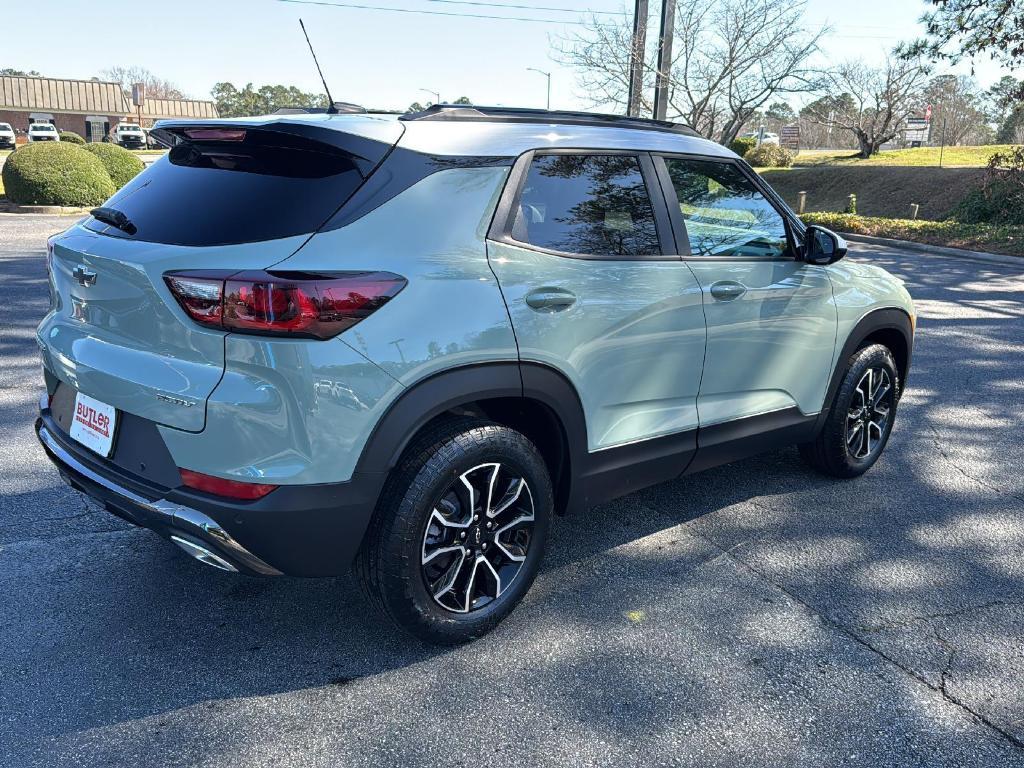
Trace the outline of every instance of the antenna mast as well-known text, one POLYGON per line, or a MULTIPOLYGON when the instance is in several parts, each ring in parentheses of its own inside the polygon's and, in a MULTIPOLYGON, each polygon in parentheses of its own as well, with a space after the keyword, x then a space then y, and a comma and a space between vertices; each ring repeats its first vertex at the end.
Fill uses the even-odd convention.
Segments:
POLYGON ((314 50, 312 46, 302 19, 299 18, 300 24, 313 58, 329 101, 329 105, 327 109, 327 114, 337 114, 337 110, 319 64, 314 50))

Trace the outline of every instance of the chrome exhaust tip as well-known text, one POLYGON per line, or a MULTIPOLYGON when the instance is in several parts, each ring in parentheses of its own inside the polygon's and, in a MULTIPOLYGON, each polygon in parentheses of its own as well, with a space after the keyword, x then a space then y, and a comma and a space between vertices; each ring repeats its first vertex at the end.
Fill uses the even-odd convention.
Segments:
POLYGON ((172 535, 171 540, 193 558, 205 564, 224 571, 232 572, 236 572, 239 570, 226 560, 209 549, 198 544, 190 540, 185 539, 176 535, 172 535))

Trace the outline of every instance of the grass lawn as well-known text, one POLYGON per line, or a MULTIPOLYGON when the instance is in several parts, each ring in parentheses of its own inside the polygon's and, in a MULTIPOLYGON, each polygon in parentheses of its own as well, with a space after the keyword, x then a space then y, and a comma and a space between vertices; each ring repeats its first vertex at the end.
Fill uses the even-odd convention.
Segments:
POLYGON ((801 217, 807 224, 818 224, 842 233, 860 234, 944 246, 1012 255, 1024 257, 1024 226, 991 225, 987 224, 966 224, 954 221, 931 221, 870 217, 833 213, 807 213, 801 217))
MULTIPOLYGON (((845 165, 862 167, 869 166, 939 166, 939 147, 923 147, 914 149, 888 150, 879 153, 866 160, 859 158, 854 150, 803 150, 797 156, 794 162, 794 167, 845 165)), ((1010 149, 1011 145, 988 145, 984 146, 946 146, 942 153, 943 167, 984 167, 992 154, 1010 149)))

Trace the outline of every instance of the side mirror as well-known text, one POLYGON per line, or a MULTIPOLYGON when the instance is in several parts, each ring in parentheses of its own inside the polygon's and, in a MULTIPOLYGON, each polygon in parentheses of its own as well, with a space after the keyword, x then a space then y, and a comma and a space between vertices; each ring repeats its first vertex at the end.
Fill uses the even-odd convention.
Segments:
POLYGON ((846 241, 838 235, 830 230, 816 225, 810 225, 805 229, 804 244, 804 261, 811 264, 824 265, 831 264, 843 258, 847 253, 848 249, 846 241))

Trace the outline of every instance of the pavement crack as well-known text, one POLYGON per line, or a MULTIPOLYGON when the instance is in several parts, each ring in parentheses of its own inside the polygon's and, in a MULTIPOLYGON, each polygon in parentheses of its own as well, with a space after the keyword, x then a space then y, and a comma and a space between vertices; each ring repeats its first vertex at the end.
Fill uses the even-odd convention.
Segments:
MULTIPOLYGON (((853 629, 819 610, 790 589, 773 579, 770 575, 734 554, 735 546, 727 549, 710 537, 690 525, 686 525, 687 531, 720 551, 723 556, 780 592, 820 620, 823 624, 844 635, 862 647, 886 661, 909 677, 941 696, 944 700, 962 710, 972 718, 1020 750, 1024 751, 1024 741, 994 722, 948 691, 947 683, 955 651, 943 638, 939 640, 950 652, 938 684, 929 680, 922 674, 905 665, 861 636, 853 629)), ((935 637, 940 637, 936 630, 935 637)))
POLYGON ((1017 494, 994 485, 987 481, 975 476, 962 467, 944 448, 941 438, 938 431, 933 424, 928 423, 927 426, 932 434, 936 449, 943 459, 955 470, 964 477, 977 484, 1000 495, 1008 496, 1024 502, 1024 496, 1017 494))
POLYGON ((996 607, 1021 605, 1023 601, 1013 600, 1005 600, 999 599, 948 611, 916 615, 907 617, 898 621, 853 626, 852 630, 869 634, 909 627, 915 623, 937 619, 950 618, 996 607))

